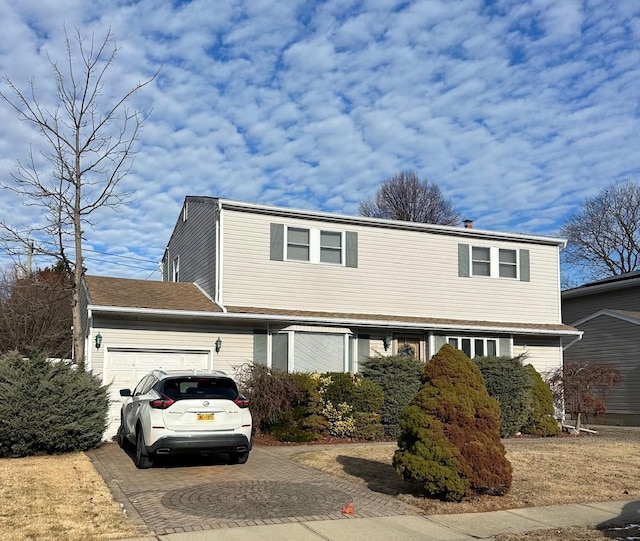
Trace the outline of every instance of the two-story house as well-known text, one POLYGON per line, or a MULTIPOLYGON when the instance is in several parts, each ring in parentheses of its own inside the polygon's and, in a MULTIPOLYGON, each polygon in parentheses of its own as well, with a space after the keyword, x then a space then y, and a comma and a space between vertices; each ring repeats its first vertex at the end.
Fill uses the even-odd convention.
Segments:
POLYGON ((581 336, 579 331, 561 323, 559 253, 565 242, 557 238, 486 231, 480 229, 394 221, 268 206, 208 197, 187 197, 163 257, 163 283, 88 276, 86 282, 88 365, 115 389, 132 384, 150 366, 202 366, 233 372, 239 365, 252 362, 287 371, 357 371, 360 361, 375 353, 392 354, 409 345, 418 358, 426 361, 446 342, 471 356, 527 354, 528 360, 543 374, 562 365, 563 346, 581 336))

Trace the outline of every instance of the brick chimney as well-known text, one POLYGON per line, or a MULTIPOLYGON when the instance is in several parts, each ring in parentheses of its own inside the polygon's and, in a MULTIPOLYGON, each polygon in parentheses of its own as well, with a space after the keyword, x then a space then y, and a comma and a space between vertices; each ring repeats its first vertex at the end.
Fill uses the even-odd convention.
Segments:
POLYGON ((463 219, 464 228, 468 229, 472 229, 474 221, 470 219, 465 219, 464 221, 463 219))

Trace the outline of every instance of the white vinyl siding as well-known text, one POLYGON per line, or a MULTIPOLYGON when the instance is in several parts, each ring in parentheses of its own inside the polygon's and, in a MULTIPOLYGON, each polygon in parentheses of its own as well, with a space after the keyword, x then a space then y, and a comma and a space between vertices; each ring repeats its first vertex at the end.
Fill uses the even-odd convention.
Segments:
MULTIPOLYGON (((343 229, 357 233, 357 267, 342 265, 289 264, 270 258, 270 234, 274 216, 226 210, 224 216, 224 301, 227 306, 256 306, 288 310, 314 310, 326 312, 391 315, 521 323, 560 323, 559 282, 559 246, 529 243, 524 245, 531 255, 530 282, 504 279, 474 279, 458 277, 458 237, 451 235, 350 224, 343 229)), ((334 230, 333 225, 316 220, 287 219, 287 226, 323 230, 334 230)), ((514 249, 514 241, 491 240, 497 248, 514 249)))
POLYGON ((536 370, 544 376, 550 372, 562 366, 563 353, 561 347, 561 339, 556 337, 515 336, 513 342, 513 356, 525 355, 525 364, 532 364, 536 370))

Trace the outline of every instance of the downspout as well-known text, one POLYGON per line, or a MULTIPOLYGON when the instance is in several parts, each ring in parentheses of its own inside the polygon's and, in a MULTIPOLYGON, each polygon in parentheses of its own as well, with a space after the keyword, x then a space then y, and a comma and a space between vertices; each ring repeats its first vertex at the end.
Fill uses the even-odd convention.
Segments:
POLYGON ((216 281, 214 302, 222 309, 223 313, 226 313, 227 311, 223 304, 222 283, 223 285, 223 226, 222 203, 218 198, 217 203, 216 230, 216 252, 215 283, 216 281))

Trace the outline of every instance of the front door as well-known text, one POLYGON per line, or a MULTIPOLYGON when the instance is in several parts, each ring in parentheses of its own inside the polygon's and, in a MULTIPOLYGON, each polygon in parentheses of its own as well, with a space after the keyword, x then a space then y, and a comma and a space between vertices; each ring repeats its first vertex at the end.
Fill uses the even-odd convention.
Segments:
POLYGON ((398 354, 405 353, 411 354, 417 359, 421 359, 421 338, 419 337, 406 335, 396 335, 396 351, 398 354))

